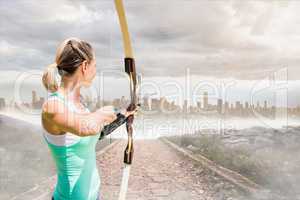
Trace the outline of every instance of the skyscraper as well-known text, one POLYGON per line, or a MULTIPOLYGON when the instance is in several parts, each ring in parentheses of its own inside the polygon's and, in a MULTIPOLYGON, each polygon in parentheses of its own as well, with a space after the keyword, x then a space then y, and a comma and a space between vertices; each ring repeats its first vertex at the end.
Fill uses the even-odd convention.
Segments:
POLYGON ((223 113, 222 106, 223 108, 223 104, 222 99, 218 99, 217 102, 217 111, 220 115, 221 114, 223 113))
POLYGON ((229 111, 229 104, 226 100, 224 107, 225 107, 224 113, 225 112, 226 115, 229 111))
POLYGON ((206 92, 204 92, 203 97, 203 106, 204 110, 208 110, 208 93, 206 92))
POLYGON ((197 110, 201 110, 201 102, 199 100, 197 103, 197 110))
POLYGON ((187 113, 188 111, 188 105, 187 100, 184 100, 183 111, 183 112, 187 113))
POLYGON ((6 106, 5 103, 5 99, 4 98, 0 98, 0 109, 2 109, 6 106))
POLYGON ((32 93, 32 108, 35 108, 38 101, 37 95, 35 90, 33 90, 32 93))

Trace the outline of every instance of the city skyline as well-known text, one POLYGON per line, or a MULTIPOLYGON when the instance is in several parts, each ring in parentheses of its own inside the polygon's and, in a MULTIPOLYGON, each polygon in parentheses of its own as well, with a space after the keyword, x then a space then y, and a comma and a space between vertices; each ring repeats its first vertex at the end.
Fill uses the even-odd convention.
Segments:
MULTIPOLYGON (((201 101, 197 101, 197 106, 191 106, 193 105, 188 106, 188 100, 184 100, 184 103, 180 105, 177 104, 173 101, 168 101, 165 97, 155 98, 151 98, 151 95, 147 95, 140 98, 141 107, 142 111, 150 113, 151 112, 157 114, 172 114, 176 113, 199 114, 215 114, 227 116, 233 115, 235 116, 246 117, 253 116, 253 112, 257 112, 268 117, 274 117, 277 110, 283 111, 285 108, 287 113, 296 116, 300 116, 300 104, 296 107, 277 107, 271 104, 266 100, 262 101, 264 102, 257 101, 253 104, 251 104, 247 101, 234 101, 236 102, 225 101, 219 98, 216 100, 214 104, 211 104, 208 92, 203 92, 202 99, 201 101)), ((4 109, 6 107, 10 107, 12 106, 21 109, 23 106, 30 109, 41 109, 41 107, 45 101, 44 97, 38 95, 36 91, 32 89, 31 98, 32 96, 31 102, 6 102, 5 98, 0 97, 0 109, 4 109)), ((94 110, 107 105, 112 105, 117 108, 123 108, 129 104, 129 100, 122 96, 121 98, 117 98, 110 101, 102 100, 99 96, 96 101, 92 99, 85 99, 85 104, 91 109, 89 110, 94 110)))

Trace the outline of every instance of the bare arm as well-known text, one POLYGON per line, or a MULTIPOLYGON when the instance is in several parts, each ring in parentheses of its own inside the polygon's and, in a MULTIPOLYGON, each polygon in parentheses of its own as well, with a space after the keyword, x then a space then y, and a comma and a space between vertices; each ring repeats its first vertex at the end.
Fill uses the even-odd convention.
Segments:
POLYGON ((62 132, 70 132, 79 136, 84 136, 95 135, 99 133, 105 125, 109 124, 116 119, 116 116, 112 113, 103 112, 99 111, 91 113, 87 113, 83 114, 73 112, 68 110, 68 109, 62 102, 58 101, 47 101, 43 106, 42 118, 44 127, 49 124, 53 126, 54 124, 62 132))

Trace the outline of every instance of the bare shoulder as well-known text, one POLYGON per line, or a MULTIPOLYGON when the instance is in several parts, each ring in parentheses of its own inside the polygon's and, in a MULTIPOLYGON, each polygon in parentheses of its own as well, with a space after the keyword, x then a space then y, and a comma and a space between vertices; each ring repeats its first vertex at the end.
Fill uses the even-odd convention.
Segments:
POLYGON ((66 108, 65 109, 64 103, 56 99, 48 99, 47 102, 46 100, 42 106, 42 120, 50 121, 54 118, 56 114, 64 113, 66 108))
POLYGON ((54 122, 54 117, 58 114, 64 112, 65 107, 63 103, 60 101, 53 99, 43 102, 45 103, 42 106, 42 111, 41 118, 43 127, 50 133, 57 135, 57 134, 61 133, 60 129, 59 128, 54 122))
POLYGON ((56 99, 50 99, 46 101, 45 101, 42 106, 42 113, 54 114, 57 113, 62 112, 65 108, 64 103, 63 103, 60 101, 56 99))

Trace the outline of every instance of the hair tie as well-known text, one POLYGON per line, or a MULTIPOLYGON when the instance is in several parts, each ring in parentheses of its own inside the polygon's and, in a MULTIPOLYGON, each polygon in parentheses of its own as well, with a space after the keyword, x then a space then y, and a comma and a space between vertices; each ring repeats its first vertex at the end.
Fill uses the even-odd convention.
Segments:
POLYGON ((62 68, 58 65, 57 66, 56 65, 58 72, 61 77, 69 73, 67 72, 62 68))

